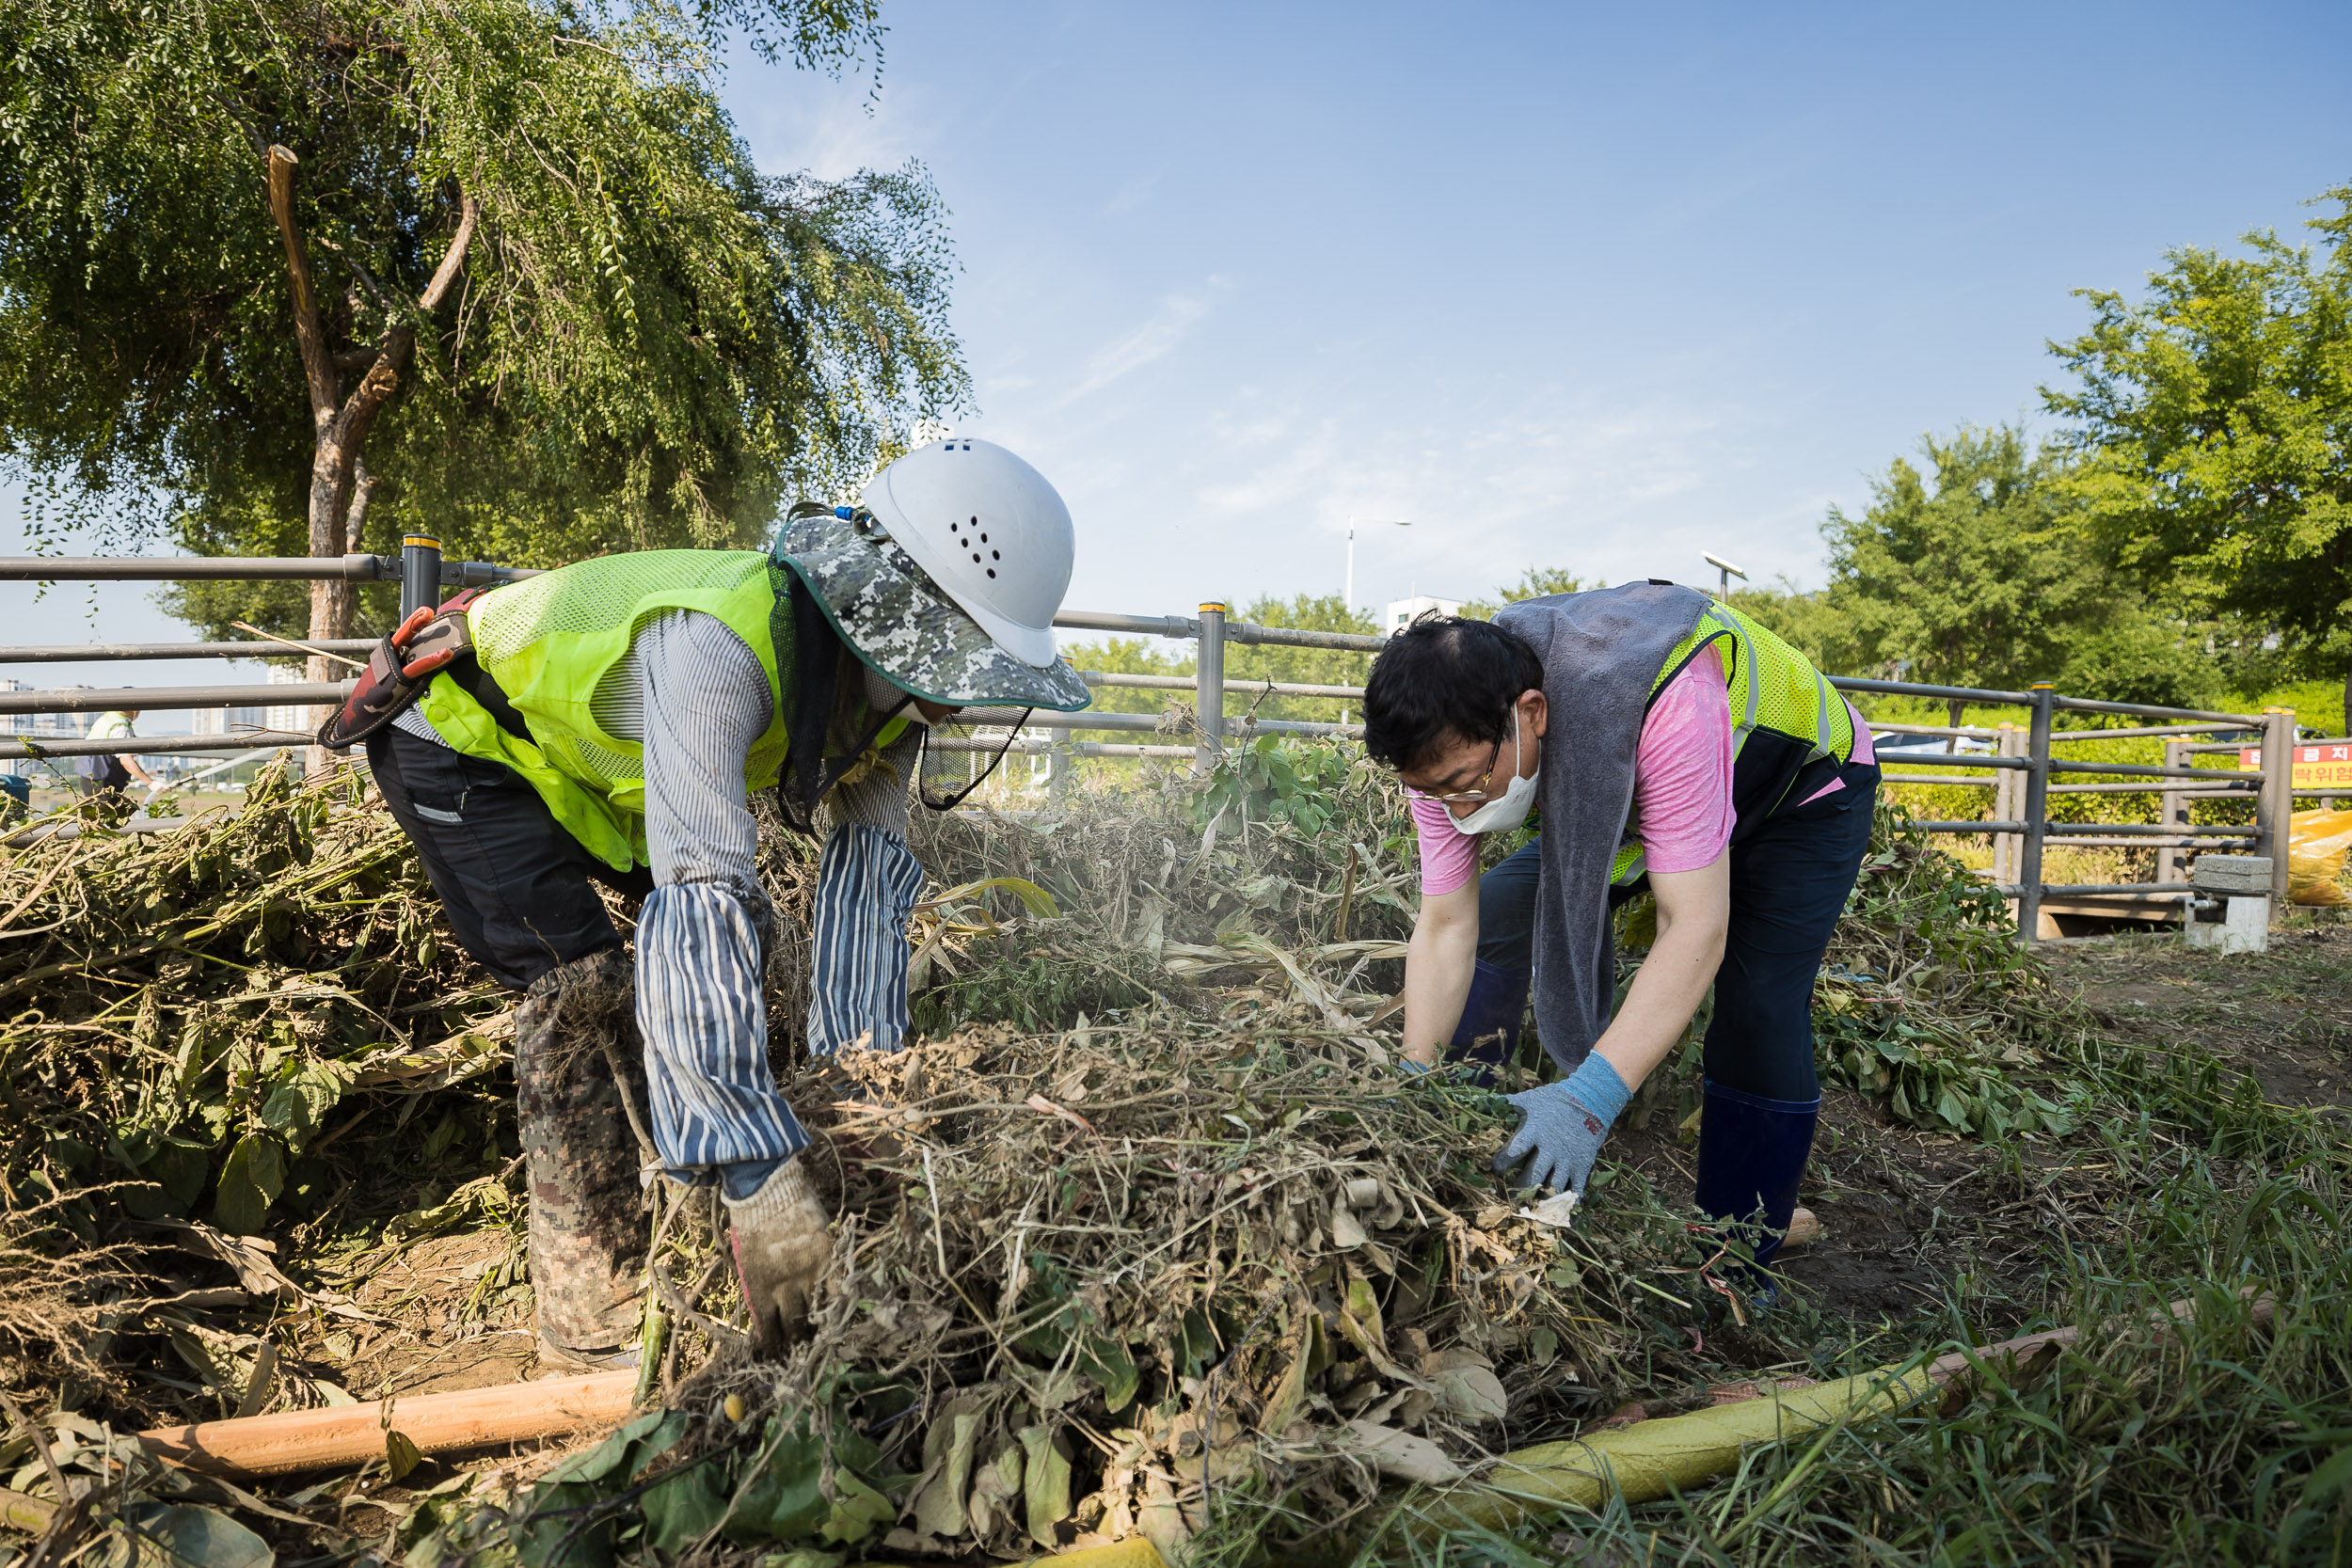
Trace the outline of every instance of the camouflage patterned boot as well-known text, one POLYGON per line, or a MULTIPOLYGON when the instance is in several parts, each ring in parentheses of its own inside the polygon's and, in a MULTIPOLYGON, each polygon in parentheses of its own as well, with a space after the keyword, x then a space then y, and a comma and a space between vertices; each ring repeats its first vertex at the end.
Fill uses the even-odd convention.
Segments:
POLYGON ((639 1176, 641 1150, 613 1076, 608 1042, 616 1048, 634 1104, 645 1103, 643 1053, 633 1017, 633 974, 620 948, 608 948, 560 967, 533 982, 515 1014, 518 1121, 530 1188, 529 1257, 543 1359, 600 1369, 628 1364, 640 1330, 648 1220, 639 1176))

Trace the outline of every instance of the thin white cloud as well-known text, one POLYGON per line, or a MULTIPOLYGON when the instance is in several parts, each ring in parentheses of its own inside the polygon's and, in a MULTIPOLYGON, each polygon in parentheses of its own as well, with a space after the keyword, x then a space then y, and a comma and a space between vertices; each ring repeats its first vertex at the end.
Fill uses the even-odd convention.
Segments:
POLYGON ((1116 216, 1140 208, 1147 202, 1159 180, 1158 171, 1131 178, 1120 185, 1100 211, 1103 216, 1116 216))
POLYGON ((1208 420, 1209 471, 1193 494, 1202 514, 1268 532, 1339 535, 1351 516, 1408 517, 1410 536, 1379 535, 1378 555, 1409 567, 1422 589, 1469 596, 1513 578, 1528 564, 1555 565, 1611 581, 1659 574, 1699 549, 1735 547, 1761 519, 1706 524, 1707 497, 1744 462, 1724 438, 1721 414, 1670 401, 1611 408, 1549 388, 1519 408, 1467 426, 1443 418, 1441 394, 1422 422, 1266 409, 1246 399, 1208 420))
POLYGON ((1168 295, 1142 324, 1104 345, 1089 359, 1086 375, 1078 384, 1045 405, 1050 411, 1063 408, 1104 388, 1172 352, 1210 311, 1210 300, 1200 293, 1168 295))

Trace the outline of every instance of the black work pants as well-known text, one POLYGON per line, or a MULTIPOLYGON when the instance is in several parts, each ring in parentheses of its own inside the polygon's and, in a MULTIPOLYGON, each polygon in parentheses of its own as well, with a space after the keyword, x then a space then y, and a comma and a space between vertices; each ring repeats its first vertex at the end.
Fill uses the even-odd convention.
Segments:
MULTIPOLYGON (((1724 955, 1715 979, 1714 1012, 1704 1044, 1704 1074, 1719 1085, 1774 1101, 1804 1102, 1819 1097, 1810 1007, 1815 977, 1867 847, 1879 769, 1867 764, 1843 769, 1845 788, 1831 796, 1785 810, 1734 839, 1730 853, 1730 912, 1724 955)), ((1535 899, 1540 869, 1540 838, 1481 876, 1479 958, 1508 967, 1532 968, 1535 899)))
POLYGON ((502 983, 519 990, 556 967, 622 942, 594 885, 599 881, 638 898, 652 889, 650 869, 615 874, 562 827, 530 783, 503 764, 475 758, 389 726, 368 739, 368 753, 374 779, 391 813, 416 846, 462 945, 502 983))

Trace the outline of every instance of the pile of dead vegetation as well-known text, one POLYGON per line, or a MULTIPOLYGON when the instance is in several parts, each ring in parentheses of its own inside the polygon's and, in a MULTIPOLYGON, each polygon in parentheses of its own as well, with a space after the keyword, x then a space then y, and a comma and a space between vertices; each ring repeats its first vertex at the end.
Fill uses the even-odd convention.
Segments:
POLYGON ((1351 746, 1263 740, 1237 750, 1204 781, 1172 770, 1148 772, 1129 787, 1076 792, 1026 812, 916 813, 914 846, 941 888, 921 915, 913 976, 917 1027, 940 1035, 970 1022, 1016 1023, 1033 1030, 1067 1028, 1075 1017, 1172 1003, 1195 1011, 1245 1007, 1253 986, 1268 1000, 1309 1002, 1327 1024, 1377 1018, 1401 986, 1403 947, 1418 905, 1413 843, 1401 786, 1351 746))
MULTIPOLYGON (((255 781, 240 812, 214 811, 178 832, 118 833, 94 808, 7 855, 0 890, 0 1095, 8 1115, 0 1150, 0 1200, 7 1204, 5 1273, 19 1291, 45 1293, 46 1313, 8 1313, 0 1323, 6 1386, 34 1396, 97 1380, 117 1415, 179 1414, 191 1372, 209 1382, 207 1299, 159 1257, 139 1266, 149 1291, 85 1259, 237 1252, 231 1239, 319 1215, 352 1180, 332 1151, 403 1132, 442 1152, 453 1142, 479 1141, 494 1158, 500 1131, 476 1116, 450 1121, 459 1099, 440 1092, 492 1073, 505 1059, 505 1000, 454 945, 408 844, 387 816, 361 808, 357 780, 309 789, 275 768, 255 781), (125 1371, 151 1355, 190 1363, 154 1378, 125 1371), (437 1119, 407 1128, 420 1108, 437 1119)), ((221 1413, 202 1397, 190 1415, 221 1413)))
MULTIPOLYGON (((1349 746, 1261 741, 1237 752, 1203 783, 1166 773, 1129 792, 1080 795, 1020 816, 969 811, 920 823, 926 865, 952 888, 929 910, 917 964, 917 1017, 936 1032, 976 1021, 1064 1029, 1075 1016, 1162 1002, 1235 1016, 1254 1004, 1304 1003, 1330 1026, 1359 1019, 1372 1035, 1393 1013, 1418 895, 1414 843, 1397 781, 1349 746), (1006 878, 1046 898, 1013 896, 1006 878)), ((1905 810, 1881 803, 1867 855, 1816 987, 1815 1015, 1823 1079, 1881 1101, 1899 1122, 1987 1139, 2070 1131, 2090 1108, 2098 1063, 2091 1019, 2015 939, 2014 914, 2000 893, 1912 825, 1905 810)), ((1645 1087, 1642 1113, 1673 1101, 1678 1122, 1698 1109, 1700 1041, 1712 1018, 1703 1006, 1675 1059, 1645 1087)), ((1619 998, 1647 954, 1655 911, 1644 895, 1616 915, 1619 998)), ((1520 1059, 1531 1077, 1549 1074, 1531 1019, 1520 1059)), ((1483 852, 1490 864, 1527 841, 1525 832, 1490 839, 1483 852)))
MULTIPOLYGON (((1410 828, 1393 780, 1345 748, 1254 742, 1203 782, 1166 773, 1014 811, 921 816, 916 845, 933 879, 911 928, 916 1034, 906 1053, 800 1059, 812 846, 765 832, 761 864, 787 928, 771 965, 771 1036, 842 1225, 814 1337, 781 1366, 752 1363, 707 1204, 667 1194, 652 1259, 646 1387, 660 1407, 549 1476, 424 1497, 383 1544, 411 1560, 589 1564, 774 1552, 997 1555, 1143 1534, 1175 1557, 1315 1552, 1358 1536, 1407 1481, 1471 1475, 1506 1449, 1577 1433, 1626 1402, 1684 1392, 1723 1370, 1698 1351, 1740 1303, 1723 1246, 1692 1229, 1688 1196, 1602 1174, 1573 1226, 1503 1188, 1487 1168, 1511 1113, 1460 1076, 1403 1080, 1391 1069, 1403 950, 1416 900, 1410 828)), ((354 1330, 390 1333, 351 1284, 436 1227, 497 1231, 445 1314, 527 1313, 502 996, 457 952, 408 845, 350 783, 304 789, 270 774, 246 803, 168 836, 89 831, 16 851, 0 873, 0 1093, 8 1102, 0 1302, 40 1305, 0 1325, 7 1381, 63 1442, 78 1422, 205 1418, 343 1399, 354 1330)), ((1899 1118, 1979 1137, 2058 1130, 2089 1101, 2082 1028, 2011 940, 1998 897, 1885 813, 1818 998, 1825 1075, 1882 1098, 1899 1118)), ((1700 1020, 1636 1112, 1695 1109, 1700 1020)), ((278 1498, 248 1517, 267 1534, 342 1506, 278 1498)), ((1646 942, 1639 904, 1620 916, 1620 977, 1629 982, 1646 942)), ((1515 1081, 1549 1071, 1532 1037, 1515 1081)), ((1757 1367, 1797 1353, 1758 1340, 1757 1367)))
POLYGON ((834 1261, 814 1310, 814 1336, 778 1366, 749 1362, 736 1334, 690 1307, 719 1354, 667 1400, 670 1410, 504 1508, 469 1513, 411 1550, 411 1564, 511 1551, 526 1562, 667 1557, 775 1541, 898 1554, 1002 1557, 1145 1535, 1168 1561, 1196 1560, 1199 1532, 1285 1555, 1333 1547, 1366 1527, 1388 1484, 1473 1477, 1508 1449, 1592 1422, 1661 1375, 1662 1315, 1690 1318, 1690 1294, 1722 1286, 1723 1253, 1662 1210, 1571 1226, 1570 1203, 1511 1193, 1488 1168, 1511 1119, 1490 1094, 1444 1078, 1401 1080, 1345 1028, 1291 1003, 1226 1025, 1163 1011, 1043 1035, 987 1026, 891 1053, 851 1053, 797 1079, 792 1097, 829 1138, 814 1152, 839 1213, 834 1261))

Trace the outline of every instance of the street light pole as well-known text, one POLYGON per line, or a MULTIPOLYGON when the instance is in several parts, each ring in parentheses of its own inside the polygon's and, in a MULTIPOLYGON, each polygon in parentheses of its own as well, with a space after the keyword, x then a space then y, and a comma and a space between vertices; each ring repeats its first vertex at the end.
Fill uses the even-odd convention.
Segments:
POLYGON ((1348 520, 1345 583, 1343 593, 1343 609, 1352 614, 1354 609, 1353 593, 1356 532, 1359 521, 1365 526, 1393 526, 1404 528, 1411 526, 1407 519, 1359 519, 1351 515, 1348 520))
POLYGON ((1702 558, 1709 564, 1719 568, 1719 585, 1717 596, 1720 600, 1727 597, 1729 578, 1737 576, 1745 583, 1749 578, 1744 571, 1711 553, 1705 553, 1702 558))

